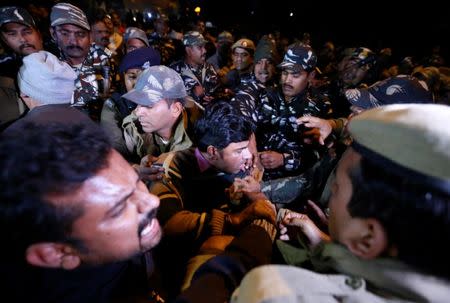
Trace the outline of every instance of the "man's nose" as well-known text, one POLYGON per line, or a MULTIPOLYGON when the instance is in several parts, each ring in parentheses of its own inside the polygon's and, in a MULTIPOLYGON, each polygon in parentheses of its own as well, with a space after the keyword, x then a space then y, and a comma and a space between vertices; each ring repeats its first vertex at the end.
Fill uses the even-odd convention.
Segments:
POLYGON ((249 149, 250 148, 245 148, 243 151, 243 158, 246 159, 252 159, 252 154, 249 149))
POLYGON ((143 193, 137 197, 134 201, 136 205, 138 212, 144 214, 148 213, 154 209, 158 208, 160 204, 160 199, 155 195, 148 192, 147 193, 143 193))

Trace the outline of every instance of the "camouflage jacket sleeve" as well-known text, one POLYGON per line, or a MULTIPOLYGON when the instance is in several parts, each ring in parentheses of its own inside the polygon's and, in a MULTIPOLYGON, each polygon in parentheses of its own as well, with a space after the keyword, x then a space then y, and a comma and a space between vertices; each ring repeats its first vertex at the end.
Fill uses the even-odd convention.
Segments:
POLYGON ((263 86, 255 81, 250 82, 240 86, 235 96, 232 100, 233 105, 240 110, 243 116, 250 118, 256 125, 258 122, 258 107, 262 100, 267 98, 267 95, 264 86, 263 86))
POLYGON ((309 157, 306 153, 302 135, 304 129, 297 124, 297 118, 306 115, 326 118, 329 114, 330 107, 328 101, 312 97, 306 94, 299 98, 298 97, 287 104, 279 92, 270 91, 267 98, 262 98, 258 116, 258 137, 260 150, 271 150, 284 154, 284 169, 288 171, 294 171, 299 169, 302 164, 302 158, 309 157))

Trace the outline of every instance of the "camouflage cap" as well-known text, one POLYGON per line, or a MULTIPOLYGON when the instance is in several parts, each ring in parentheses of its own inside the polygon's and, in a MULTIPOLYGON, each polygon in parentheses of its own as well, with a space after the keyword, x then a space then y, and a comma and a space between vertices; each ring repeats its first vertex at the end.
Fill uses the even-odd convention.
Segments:
POLYGON ((183 37, 183 45, 188 46, 201 46, 205 45, 207 41, 205 39, 198 31, 188 31, 183 37))
POLYGON ((404 103, 433 103, 433 98, 426 85, 413 77, 405 75, 399 75, 377 82, 368 88, 354 89, 349 89, 345 91, 345 95, 349 102, 352 104, 365 109, 391 104, 404 103))
POLYGON ((149 41, 146 34, 145 33, 142 29, 135 27, 127 27, 123 36, 125 44, 130 39, 138 39, 142 41, 146 46, 149 46, 149 41))
POLYGON ((232 46, 232 50, 234 51, 234 49, 239 47, 240 48, 244 49, 249 52, 249 53, 254 54, 255 48, 254 42, 252 40, 244 38, 242 38, 235 42, 232 46))
POLYGON ((232 34, 231 33, 227 31, 223 31, 218 35, 217 40, 218 43, 226 43, 224 42, 232 43, 234 42, 234 38, 232 34))
POLYGON ((278 65, 279 68, 284 69, 292 69, 297 70, 301 69, 308 72, 312 70, 316 67, 317 61, 317 57, 316 55, 310 46, 300 44, 296 43, 289 46, 287 51, 284 56, 282 63, 278 65))
POLYGON ((448 122, 450 118, 450 107, 445 105, 431 104, 395 104, 368 110, 356 116, 349 122, 348 129, 354 140, 353 148, 370 160, 374 161, 382 167, 398 173, 400 177, 414 179, 419 183, 438 187, 450 194, 450 132, 448 128, 448 122))
POLYGON ((71 4, 67 3, 58 3, 52 7, 50 17, 51 26, 54 26, 68 24, 72 24, 80 27, 89 31, 90 31, 89 23, 85 14, 81 9, 71 4))
POLYGON ((166 99, 184 99, 187 95, 183 80, 177 72, 166 66, 159 65, 157 66, 152 66, 143 71, 138 78, 135 87, 127 93, 122 96, 139 105, 148 106, 150 107, 161 100, 166 99))
POLYGON ((358 65, 361 66, 368 65, 369 67, 373 67, 376 61, 376 54, 371 50, 367 48, 363 47, 359 47, 355 49, 354 49, 350 57, 358 62, 358 65))
POLYGON ((33 18, 32 17, 28 12, 28 11, 20 7, 12 6, 9 6, 5 7, 1 7, 0 10, 0 27, 7 23, 13 22, 16 23, 20 23, 27 26, 32 27, 36 27, 36 25, 33 18))

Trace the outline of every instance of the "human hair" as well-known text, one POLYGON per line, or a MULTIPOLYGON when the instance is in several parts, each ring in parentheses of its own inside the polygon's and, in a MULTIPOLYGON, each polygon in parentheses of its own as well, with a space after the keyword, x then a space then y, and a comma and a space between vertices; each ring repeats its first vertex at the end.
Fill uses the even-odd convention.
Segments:
POLYGON ((206 152, 208 146, 213 146, 219 149, 224 149, 230 144, 249 140, 252 133, 254 131, 252 123, 243 116, 231 105, 225 101, 217 101, 210 106, 206 108, 204 116, 197 121, 194 128, 194 132, 197 146, 201 152, 206 152))
POLYGON ((423 271, 450 279, 450 268, 448 259, 450 251, 445 243, 450 237, 450 198, 448 193, 401 176, 392 170, 387 170, 364 156, 358 167, 354 168, 350 175, 353 187, 353 193, 347 208, 352 217, 375 218, 382 224, 386 231, 389 243, 394 245, 398 250, 398 259, 423 271))
POLYGON ((167 104, 169 109, 171 105, 177 102, 181 103, 183 106, 184 108, 185 103, 185 99, 183 98, 178 98, 170 99, 166 98, 164 100, 167 104))
POLYGON ((24 255, 27 247, 34 243, 45 242, 56 242, 69 243, 80 249, 84 246, 76 239, 70 237, 73 222, 83 214, 83 201, 77 201, 70 205, 66 204, 60 205, 53 200, 60 195, 70 195, 79 188, 89 178, 93 176, 106 165, 108 154, 113 150, 105 133, 97 126, 78 123, 64 123, 50 122, 46 124, 39 124, 30 121, 22 123, 10 131, 6 130, 0 137, 0 237, 3 243, 7 243, 8 249, 1 249, 0 256, 20 262, 24 260, 24 255))

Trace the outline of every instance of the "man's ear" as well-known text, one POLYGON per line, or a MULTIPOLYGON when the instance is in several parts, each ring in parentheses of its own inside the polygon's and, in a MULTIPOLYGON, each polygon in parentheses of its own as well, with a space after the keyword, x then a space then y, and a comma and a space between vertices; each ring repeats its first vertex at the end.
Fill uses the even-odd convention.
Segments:
POLYGON ((315 70, 311 70, 313 71, 309 72, 308 76, 308 80, 309 84, 313 79, 314 81, 314 79, 316 75, 316 71, 315 70))
POLYGON ((218 158, 218 149, 215 147, 211 145, 210 144, 207 148, 208 161, 209 160, 217 160, 218 158))
POLYGON ((360 235, 350 240, 347 246, 352 253, 357 256, 363 259, 372 259, 378 257, 386 251, 388 247, 388 240, 386 232, 384 228, 378 220, 369 218, 364 220, 360 235))
POLYGON ((183 105, 179 102, 173 102, 170 107, 170 110, 172 114, 174 117, 178 117, 181 113, 183 109, 183 105))
POLYGON ((56 36, 55 28, 50 26, 49 29, 50 34, 54 42, 55 41, 56 43, 57 39, 56 36))
POLYGON ((39 243, 33 244, 27 248, 26 255, 26 259, 29 264, 40 267, 55 268, 62 268, 68 270, 74 269, 79 266, 81 262, 80 258, 74 249, 70 246, 66 244, 56 243, 47 243, 39 243))

